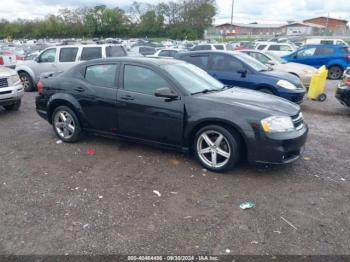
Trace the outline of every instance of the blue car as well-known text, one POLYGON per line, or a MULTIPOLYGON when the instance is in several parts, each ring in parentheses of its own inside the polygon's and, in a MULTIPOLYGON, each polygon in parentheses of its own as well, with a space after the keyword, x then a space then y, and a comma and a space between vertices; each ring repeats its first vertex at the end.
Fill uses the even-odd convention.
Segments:
POLYGON ((281 57, 289 62, 294 62, 309 65, 318 68, 324 65, 328 68, 328 78, 332 80, 337 80, 341 78, 345 69, 350 66, 350 49, 348 46, 340 45, 307 45, 302 47, 296 51, 288 55, 281 57))
POLYGON ((289 100, 295 103, 301 103, 306 92, 306 90, 299 78, 291 74, 271 69, 250 56, 243 53, 231 51, 199 51, 195 52, 180 53, 174 58, 191 63, 201 68, 226 85, 242 87, 276 95, 289 100))

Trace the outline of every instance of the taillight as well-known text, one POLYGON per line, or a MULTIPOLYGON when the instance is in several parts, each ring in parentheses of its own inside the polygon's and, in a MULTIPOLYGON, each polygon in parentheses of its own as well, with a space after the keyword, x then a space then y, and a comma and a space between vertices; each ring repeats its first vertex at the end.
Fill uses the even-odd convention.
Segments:
POLYGON ((350 86, 350 78, 348 78, 345 80, 345 84, 350 86))
POLYGON ((350 55, 345 55, 345 57, 344 58, 349 61, 350 61, 350 55))
POLYGON ((0 65, 4 65, 4 62, 3 57, 0 56, 0 65))
POLYGON ((44 86, 42 82, 43 81, 39 81, 37 84, 37 90, 40 95, 43 91, 44 86))

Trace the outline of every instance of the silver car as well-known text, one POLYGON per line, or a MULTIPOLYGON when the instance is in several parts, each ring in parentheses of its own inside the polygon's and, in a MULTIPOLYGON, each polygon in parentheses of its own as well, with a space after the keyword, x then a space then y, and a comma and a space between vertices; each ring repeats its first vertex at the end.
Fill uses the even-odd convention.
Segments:
POLYGON ((67 45, 50 47, 44 50, 33 60, 28 60, 17 63, 16 70, 18 73, 23 84, 25 91, 33 91, 41 76, 46 73, 62 72, 67 70, 79 63, 83 61, 102 58, 126 56, 127 53, 122 45, 105 45, 67 45))

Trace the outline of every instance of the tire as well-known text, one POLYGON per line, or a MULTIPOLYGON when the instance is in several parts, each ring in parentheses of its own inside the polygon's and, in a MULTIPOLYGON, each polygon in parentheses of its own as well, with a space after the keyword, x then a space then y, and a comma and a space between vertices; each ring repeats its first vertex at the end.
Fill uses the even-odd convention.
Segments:
POLYGON ((193 147, 196 158, 200 162, 202 166, 209 170, 216 172, 222 172, 233 169, 239 161, 241 155, 240 148, 240 142, 238 136, 231 130, 221 126, 217 125, 209 125, 204 127, 197 132, 194 139, 193 147), (213 159, 214 156, 216 160, 216 165, 213 159), (218 140, 221 135, 222 137, 220 141, 218 140))
POLYGON ((82 130, 78 119, 76 115, 73 110, 66 106, 61 106, 57 107, 52 115, 52 124, 54 131, 58 138, 65 142, 70 143, 76 142, 80 139, 82 134, 82 130))
POLYGON ((6 110, 13 111, 18 111, 21 105, 21 100, 19 100, 14 103, 10 105, 7 105, 3 106, 6 110))
POLYGON ((21 81, 24 88, 25 93, 26 92, 29 92, 34 91, 35 87, 34 89, 34 84, 33 80, 30 75, 26 72, 19 72, 19 76, 21 81))
POLYGON ((342 77, 343 73, 343 69, 339 66, 331 66, 328 70, 328 78, 331 80, 338 80, 342 77))
POLYGON ((327 99, 327 95, 324 93, 323 93, 318 97, 318 101, 323 102, 327 99))

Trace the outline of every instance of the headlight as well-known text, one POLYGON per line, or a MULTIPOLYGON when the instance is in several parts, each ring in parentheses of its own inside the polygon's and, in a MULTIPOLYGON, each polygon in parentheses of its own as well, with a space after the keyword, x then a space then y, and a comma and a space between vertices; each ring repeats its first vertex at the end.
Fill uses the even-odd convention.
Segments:
POLYGON ((11 86, 15 86, 13 85, 19 84, 20 80, 19 76, 18 75, 17 73, 16 75, 12 75, 8 78, 9 80, 9 85, 11 86))
POLYGON ((294 130, 294 125, 290 117, 280 116, 272 116, 261 120, 261 124, 263 128, 266 133, 282 132, 286 132, 294 130))
POLYGON ((278 86, 286 89, 292 90, 296 90, 298 88, 295 85, 285 80, 279 80, 277 83, 278 86))

